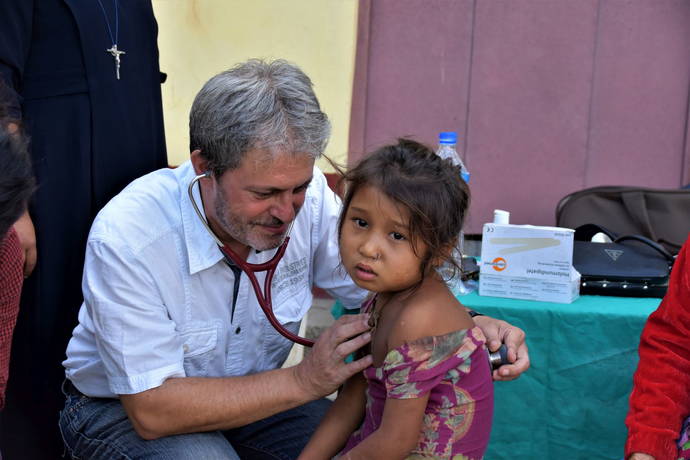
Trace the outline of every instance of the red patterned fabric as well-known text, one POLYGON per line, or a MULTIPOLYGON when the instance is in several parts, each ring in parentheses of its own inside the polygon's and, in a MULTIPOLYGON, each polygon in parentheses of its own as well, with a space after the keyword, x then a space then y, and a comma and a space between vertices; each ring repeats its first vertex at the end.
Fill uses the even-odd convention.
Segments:
POLYGON ((18 314, 20 295, 23 282, 23 253, 17 233, 12 228, 0 244, 0 409, 5 405, 5 390, 7 384, 12 336, 18 314))
POLYGON ((678 459, 677 441, 683 419, 690 415, 690 241, 688 239, 677 258, 672 273, 668 291, 658 309, 651 314, 644 328, 639 348, 640 361, 634 377, 634 386, 630 399, 630 409, 626 419, 628 434, 625 450, 627 459, 631 453, 640 452, 654 456, 656 460, 678 459))

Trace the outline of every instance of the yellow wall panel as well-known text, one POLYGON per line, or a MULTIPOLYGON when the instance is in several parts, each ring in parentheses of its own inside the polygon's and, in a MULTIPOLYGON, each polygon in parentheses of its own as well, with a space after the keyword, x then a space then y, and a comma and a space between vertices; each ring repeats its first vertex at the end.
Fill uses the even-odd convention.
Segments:
MULTIPOLYGON (((313 81, 316 93, 333 126, 332 136, 326 154, 340 163, 346 164, 357 26, 357 0, 295 0, 291 1, 265 0, 242 1, 236 0, 152 0, 159 26, 159 42, 161 70, 169 75, 163 87, 163 98, 169 163, 180 164, 188 158, 188 114, 193 98, 205 81, 215 74, 249 58, 286 59, 298 65, 313 81)), ((322 160, 319 164, 326 170, 332 169, 322 160)))

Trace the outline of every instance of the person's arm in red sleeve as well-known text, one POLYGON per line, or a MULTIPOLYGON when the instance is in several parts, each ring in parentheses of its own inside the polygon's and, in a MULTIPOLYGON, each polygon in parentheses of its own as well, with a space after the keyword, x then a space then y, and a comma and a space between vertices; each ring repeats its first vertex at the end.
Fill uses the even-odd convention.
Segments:
POLYGON ((642 333, 639 349, 640 361, 634 377, 634 384, 630 399, 630 407, 626 420, 628 435, 625 448, 626 460, 634 453, 643 453, 651 455, 656 460, 676 459, 678 454, 676 444, 683 419, 690 416, 690 239, 684 246, 677 258, 671 275, 668 291, 657 310, 650 315, 642 333))
POLYGON ((23 281, 22 271, 23 261, 23 254, 18 236, 11 227, 9 231, 5 236, 0 236, 0 410, 4 407, 6 385, 8 380, 9 366, 12 337, 18 314, 20 297, 23 281))

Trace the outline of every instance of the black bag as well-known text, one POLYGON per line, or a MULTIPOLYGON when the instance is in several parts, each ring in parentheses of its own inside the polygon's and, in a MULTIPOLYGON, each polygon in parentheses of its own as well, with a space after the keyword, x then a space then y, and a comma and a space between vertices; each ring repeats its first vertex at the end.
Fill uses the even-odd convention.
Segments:
POLYGON ((556 208, 556 225, 560 227, 575 228, 588 223, 595 223, 605 227, 620 235, 641 235, 661 244, 672 254, 677 254, 690 231, 690 189, 656 189, 620 186, 601 186, 581 190, 570 194, 561 199, 556 208))
POLYGON ((581 275, 581 294, 639 297, 663 297, 667 290, 669 276, 674 257, 660 245, 641 235, 627 235, 619 237, 604 227, 588 223, 575 229, 573 257, 573 266, 581 275), (591 237, 600 232, 605 234, 614 242, 608 243, 591 243, 591 237))

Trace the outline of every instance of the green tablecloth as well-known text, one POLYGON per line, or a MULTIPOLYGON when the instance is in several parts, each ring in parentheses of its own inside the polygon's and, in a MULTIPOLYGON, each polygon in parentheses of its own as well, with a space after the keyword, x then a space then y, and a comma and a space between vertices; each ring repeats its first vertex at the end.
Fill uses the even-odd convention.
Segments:
MULTIPOLYGON (((503 319, 526 331, 532 367, 516 381, 495 383, 495 409, 491 440, 484 460, 491 460, 622 459, 626 430, 624 423, 633 376, 638 360, 637 349, 641 332, 647 317, 660 304, 660 299, 583 296, 570 305, 480 296, 474 293, 460 297, 461 302, 468 307, 494 317, 503 319)), ((336 302, 333 312, 336 317, 342 314, 342 307, 336 302)))
POLYGON ((515 381, 495 383, 495 408, 492 434, 486 460, 511 459, 622 459, 626 431, 624 423, 633 376, 638 360, 637 349, 641 332, 647 317, 658 305, 661 299, 654 299, 583 296, 570 305, 479 296, 474 293, 459 298, 464 305, 491 316, 503 319, 525 330, 532 364, 530 370, 515 381))

